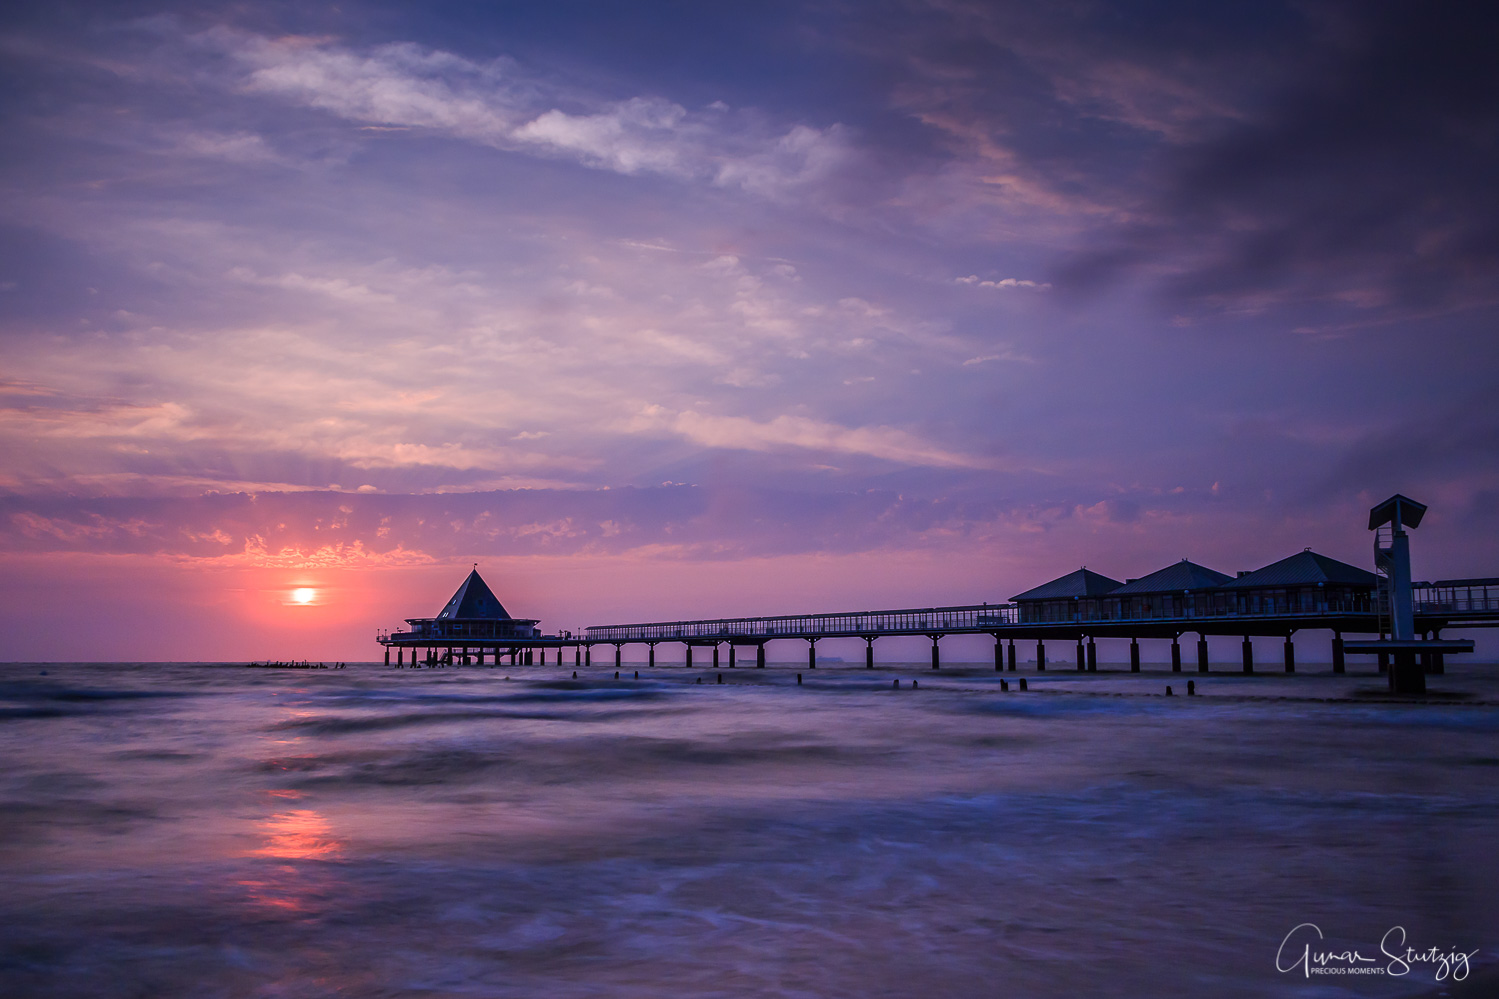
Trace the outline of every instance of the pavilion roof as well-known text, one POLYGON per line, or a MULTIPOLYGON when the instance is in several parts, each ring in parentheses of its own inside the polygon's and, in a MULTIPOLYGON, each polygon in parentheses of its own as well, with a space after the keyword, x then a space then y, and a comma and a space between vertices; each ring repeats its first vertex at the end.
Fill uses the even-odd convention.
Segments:
POLYGON ((1083 568, 1072 572, 1010 598, 1013 601, 1032 601, 1104 595, 1123 585, 1121 582, 1083 568))
POLYGON ((1306 549, 1286 558, 1224 583, 1224 588, 1251 588, 1296 585, 1312 585, 1320 583, 1340 583, 1365 586, 1376 586, 1380 579, 1374 573, 1306 549))
POLYGON ((1178 562, 1126 583, 1113 591, 1110 595, 1128 595, 1176 592, 1217 588, 1232 580, 1231 576, 1192 562, 1186 558, 1178 562))
POLYGON ((510 620, 511 616, 495 596, 475 567, 437 616, 436 620, 510 620))

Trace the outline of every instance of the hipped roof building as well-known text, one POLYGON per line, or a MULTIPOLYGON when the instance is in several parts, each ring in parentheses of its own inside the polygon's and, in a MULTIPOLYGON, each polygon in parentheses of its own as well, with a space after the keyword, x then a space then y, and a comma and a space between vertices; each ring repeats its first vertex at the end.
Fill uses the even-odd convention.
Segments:
POLYGON ((1262 616, 1301 612, 1368 611, 1380 579, 1374 573, 1308 550, 1235 577, 1184 559, 1143 576, 1121 582, 1083 568, 1013 596, 1021 623, 1107 622, 1133 620, 1262 616))

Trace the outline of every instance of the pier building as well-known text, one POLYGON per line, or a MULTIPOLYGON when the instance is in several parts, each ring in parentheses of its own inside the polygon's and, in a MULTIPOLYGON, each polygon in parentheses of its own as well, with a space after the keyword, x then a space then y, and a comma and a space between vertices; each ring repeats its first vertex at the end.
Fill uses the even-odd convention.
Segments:
POLYGON ((498 658, 502 649, 512 653, 533 648, 530 644, 542 638, 538 619, 513 619, 480 575, 476 565, 436 617, 406 619, 407 631, 380 635, 379 640, 385 647, 386 664, 390 665, 392 648, 397 652, 396 666, 404 665, 408 651, 414 666, 420 653, 428 663, 476 660, 482 666, 486 651, 498 658))

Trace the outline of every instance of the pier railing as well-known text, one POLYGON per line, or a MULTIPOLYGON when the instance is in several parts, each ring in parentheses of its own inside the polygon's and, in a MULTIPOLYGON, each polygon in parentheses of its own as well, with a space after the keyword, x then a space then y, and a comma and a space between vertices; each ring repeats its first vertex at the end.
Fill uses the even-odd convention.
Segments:
MULTIPOLYGON (((588 627, 580 638, 585 642, 722 641, 761 641, 779 638, 869 637, 899 635, 985 633, 1075 625, 1082 626, 1181 625, 1184 632, 1236 620, 1260 626, 1283 621, 1290 627, 1317 627, 1319 622, 1365 622, 1370 632, 1378 631, 1378 607, 1367 594, 1344 598, 1238 600, 1204 606, 1189 602, 1132 607, 1124 614, 1120 606, 1092 599, 1044 608, 1029 606, 1023 615, 1017 604, 990 604, 829 614, 771 616, 644 623, 588 627)), ((1499 579, 1458 582, 1464 585, 1419 584, 1414 588, 1416 615, 1448 619, 1441 626, 1493 620, 1499 615, 1499 579)))
POLYGON ((729 641, 735 638, 838 637, 965 632, 979 632, 1018 623, 1015 605, 981 605, 824 614, 717 619, 587 627, 585 641, 729 641))
POLYGON ((1010 629, 1031 629, 1070 625, 1110 625, 1183 623, 1237 620, 1253 622, 1288 619, 1326 619, 1331 616, 1375 618, 1369 603, 1330 601, 1308 609, 1280 609, 1251 612, 1227 609, 1213 613, 1188 612, 1174 614, 1151 612, 1129 617, 1112 616, 1092 608, 1077 607, 1072 614, 1022 620, 1016 604, 986 605, 838 614, 782 616, 647 623, 590 627, 584 631, 584 642, 712 641, 753 640, 799 637, 816 638, 1001 632, 1010 629))
POLYGON ((1489 615, 1499 612, 1499 579, 1485 578, 1418 583, 1413 586, 1413 607, 1416 614, 1467 616, 1472 615, 1489 615))

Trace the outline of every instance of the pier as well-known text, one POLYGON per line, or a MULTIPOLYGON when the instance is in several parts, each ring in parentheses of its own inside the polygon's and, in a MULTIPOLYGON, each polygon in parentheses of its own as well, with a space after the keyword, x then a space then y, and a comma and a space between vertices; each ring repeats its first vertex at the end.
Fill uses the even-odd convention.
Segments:
POLYGON ((941 639, 955 635, 987 635, 993 639, 993 669, 1013 672, 1032 652, 1036 671, 1048 669, 1048 643, 1071 648, 1074 670, 1097 672, 1097 640, 1128 639, 1130 670, 1141 671, 1142 642, 1166 643, 1172 671, 1209 672, 1209 636, 1239 637, 1243 673, 1265 666, 1296 672, 1298 632, 1330 633, 1331 670, 1344 673, 1348 655, 1374 655, 1395 692, 1420 692, 1426 674, 1442 673, 1446 655, 1472 652, 1472 640, 1442 639, 1443 630, 1499 626, 1499 576, 1412 583, 1403 526, 1416 526, 1425 507, 1399 495, 1371 511, 1376 571, 1372 572, 1306 549, 1261 568, 1231 576, 1184 559, 1138 578, 1116 580, 1083 567, 1001 602, 934 607, 666 621, 592 626, 577 634, 543 635, 536 620, 510 618, 475 568, 436 619, 408 619, 409 630, 377 634, 389 666, 419 665, 560 664, 569 656, 575 666, 592 666, 596 646, 610 648, 613 668, 620 668, 625 645, 646 645, 649 665, 655 666, 658 644, 681 644, 689 668, 698 649, 713 667, 764 666, 769 642, 804 643, 807 668, 816 669, 817 643, 831 639, 863 639, 865 667, 874 668, 876 640, 887 637, 924 637, 930 640, 930 668, 941 669, 941 639), (1279 663, 1256 663, 1252 639, 1269 637, 1281 639, 1279 663), (1182 638, 1196 636, 1185 655, 1182 638))

